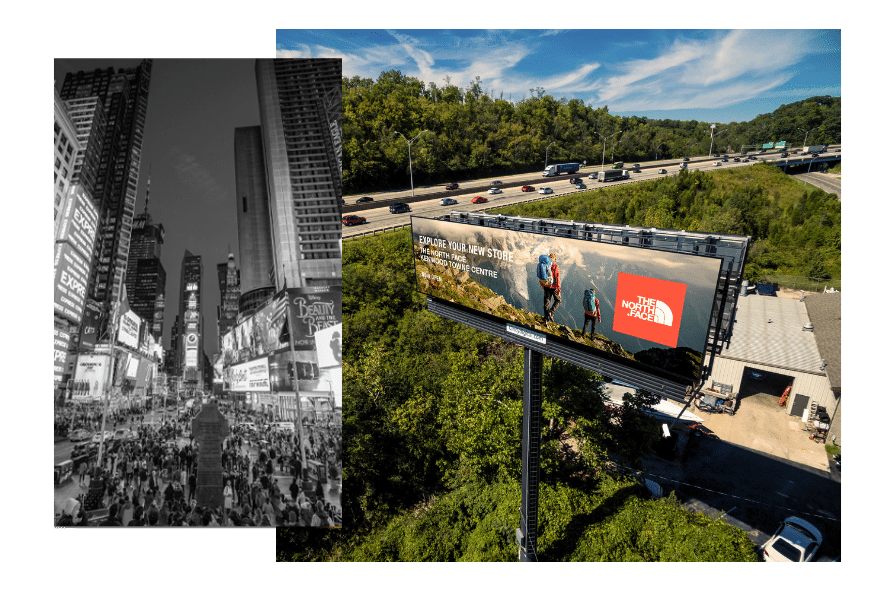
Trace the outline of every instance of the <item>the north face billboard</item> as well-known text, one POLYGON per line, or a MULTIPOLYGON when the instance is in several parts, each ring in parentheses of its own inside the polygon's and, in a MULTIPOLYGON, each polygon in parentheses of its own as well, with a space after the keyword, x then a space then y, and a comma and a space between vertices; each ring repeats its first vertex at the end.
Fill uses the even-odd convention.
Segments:
POLYGON ((414 217, 412 221, 413 248, 418 290, 434 299, 489 316, 507 325, 509 335, 541 346, 550 339, 598 356, 605 355, 622 365, 632 362, 679 377, 681 381, 695 380, 699 376, 713 313, 722 261, 719 257, 542 234, 534 232, 414 217))

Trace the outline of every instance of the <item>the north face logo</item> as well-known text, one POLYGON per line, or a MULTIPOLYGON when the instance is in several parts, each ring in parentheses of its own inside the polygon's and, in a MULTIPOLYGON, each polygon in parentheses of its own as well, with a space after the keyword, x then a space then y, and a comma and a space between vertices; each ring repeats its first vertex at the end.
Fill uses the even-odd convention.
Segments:
POLYGON ((613 330, 671 347, 676 347, 680 328, 681 318, 686 290, 686 284, 619 272, 617 286, 617 296, 613 330))

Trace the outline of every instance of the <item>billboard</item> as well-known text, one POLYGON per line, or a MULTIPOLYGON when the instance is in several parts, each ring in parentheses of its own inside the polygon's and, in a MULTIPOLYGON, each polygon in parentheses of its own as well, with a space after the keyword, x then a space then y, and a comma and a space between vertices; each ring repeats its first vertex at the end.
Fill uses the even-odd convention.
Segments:
POLYGON ((342 366, 342 325, 338 324, 327 328, 323 329, 316 332, 315 337, 317 352, 318 366, 321 368, 328 368, 342 366))
POLYGON ((98 211, 86 194, 81 185, 72 185, 69 190, 59 223, 59 228, 56 238, 56 242, 66 242, 86 260, 92 256, 98 220, 98 211))
POLYGON ((77 360, 74 378, 76 386, 72 388, 72 399, 84 401, 90 398, 95 398, 104 396, 108 379, 108 372, 110 357, 106 355, 80 355, 77 360))
POLYGON ((684 383, 699 378, 717 292, 722 258, 555 236, 527 231, 498 228, 413 217, 412 230, 417 289, 428 296, 489 317, 505 325, 508 335, 544 346, 549 339, 581 351, 645 370, 652 370, 684 383), (537 268, 541 257, 552 259, 551 281, 541 282, 537 268), (589 312, 586 299, 589 290, 595 294, 589 312))
POLYGON ((304 349, 315 349, 314 337, 317 331, 342 323, 342 286, 330 286, 328 287, 312 287, 288 289, 288 294, 290 305, 290 315, 293 321, 289 329, 290 335, 293 339, 293 348, 297 350, 304 349))
POLYGON ((139 349, 139 341, 141 320, 133 311, 129 310, 121 316, 117 337, 117 341, 128 346, 133 349, 139 349))
POLYGON ((80 348, 86 351, 93 351, 96 343, 101 322, 102 313, 100 307, 91 301, 87 301, 83 311, 81 328, 80 333, 80 348))
POLYGON ((66 242, 55 243, 54 269, 55 273, 54 290, 54 310, 56 314, 76 324, 80 323, 86 298, 86 293, 90 268, 88 261, 78 254, 70 244, 66 242))
POLYGON ((61 383, 68 358, 68 351, 70 343, 70 335, 64 325, 56 323, 54 330, 54 381, 57 385, 61 383))
POLYGON ((270 392, 268 361, 267 357, 237 365, 229 368, 229 374, 231 391, 238 392, 258 391, 261 392, 270 392))

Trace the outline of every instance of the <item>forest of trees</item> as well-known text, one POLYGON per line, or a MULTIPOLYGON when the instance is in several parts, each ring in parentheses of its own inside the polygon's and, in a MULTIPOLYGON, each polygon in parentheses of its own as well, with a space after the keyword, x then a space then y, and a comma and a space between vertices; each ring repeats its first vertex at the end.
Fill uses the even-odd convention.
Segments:
MULTIPOLYGON (((465 89, 453 85, 437 86, 392 70, 381 73, 377 80, 357 77, 343 79, 343 174, 345 194, 409 186, 408 145, 401 136, 411 139, 424 131, 411 146, 413 176, 416 185, 542 169, 547 148, 549 163, 564 161, 601 162, 603 147, 602 138, 621 132, 607 141, 607 161, 613 159, 630 162, 708 154, 710 146, 711 123, 610 115, 606 106, 594 108, 577 99, 555 99, 541 88, 531 89, 527 98, 511 101, 484 89, 479 77, 465 89)), ((841 142, 840 97, 820 96, 789 104, 748 121, 717 125, 725 131, 714 138, 716 152, 737 152, 744 145, 786 140, 790 145, 810 144, 833 144, 841 142)))

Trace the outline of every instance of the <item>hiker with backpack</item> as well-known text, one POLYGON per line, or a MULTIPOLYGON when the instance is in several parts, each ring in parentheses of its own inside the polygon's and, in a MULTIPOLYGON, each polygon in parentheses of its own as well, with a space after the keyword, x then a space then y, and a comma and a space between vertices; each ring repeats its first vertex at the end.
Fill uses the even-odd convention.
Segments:
POLYGON ((558 266, 556 262, 556 253, 552 253, 540 256, 537 268, 537 276, 542 287, 544 298, 543 304, 544 314, 544 322, 547 327, 553 316, 554 312, 561 302, 561 286, 558 266), (548 304, 553 300, 550 309, 548 304))
POLYGON ((591 329, 590 333, 593 340, 594 336, 596 323, 601 319, 598 299, 593 288, 585 290, 583 304, 585 316, 582 332, 583 337, 590 321, 591 323, 591 329))

